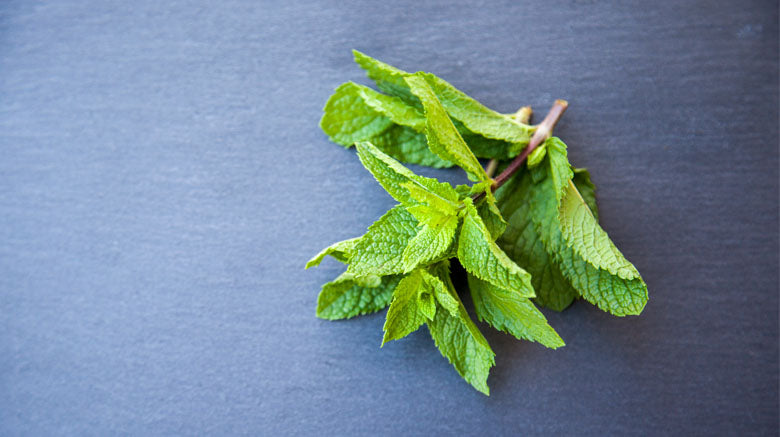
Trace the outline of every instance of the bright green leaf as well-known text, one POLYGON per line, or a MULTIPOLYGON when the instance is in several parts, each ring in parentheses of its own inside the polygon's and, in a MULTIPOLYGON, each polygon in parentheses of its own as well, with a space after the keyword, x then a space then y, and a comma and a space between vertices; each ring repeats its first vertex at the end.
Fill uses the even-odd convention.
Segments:
POLYGON ((348 270, 351 273, 359 276, 372 274, 382 276, 399 273, 403 273, 402 255, 410 240, 418 234, 418 221, 403 207, 399 205, 390 210, 372 225, 368 229, 355 245, 348 270))
POLYGON ((534 297, 534 291, 530 281, 531 275, 516 264, 496 245, 473 205, 467 204, 458 244, 457 255, 460 262, 468 272, 479 278, 489 282, 498 287, 519 293, 521 297, 534 297))
POLYGON ((553 257, 548 254, 532 219, 531 204, 535 187, 527 170, 514 176, 496 192, 500 207, 508 223, 506 230, 498 240, 497 243, 513 261, 531 273, 531 281, 536 295, 534 303, 558 311, 565 310, 579 295, 563 275, 553 257))
POLYGON ((519 339, 524 339, 538 342, 547 347, 555 349, 565 344, 557 333, 548 323, 544 316, 529 299, 521 297, 516 293, 503 290, 477 278, 472 275, 468 275, 468 282, 475 310, 479 320, 487 323, 497 329, 510 334, 519 339))
POLYGON ((318 266, 324 258, 325 256, 330 255, 342 263, 347 263, 350 255, 355 245, 359 238, 351 238, 353 239, 344 240, 336 243, 324 249, 307 262, 305 268, 307 269, 311 267, 318 266))
POLYGON ((364 139, 371 142, 382 151, 400 161, 405 163, 422 165, 437 168, 444 168, 451 167, 455 164, 443 160, 433 153, 428 147, 424 133, 419 133, 408 127, 399 125, 393 125, 381 133, 366 139, 364 139))
POLYGON ((421 313, 429 320, 433 320, 435 316, 436 307, 436 303, 434 295, 429 285, 425 284, 426 285, 422 292, 418 296, 418 308, 421 313))
POLYGON ((317 317, 332 320, 349 318, 359 315, 375 312, 384 308, 390 303, 393 291, 401 277, 397 275, 382 277, 377 283, 372 280, 365 280, 345 272, 333 281, 328 283, 324 284, 318 298, 317 307, 317 317))
POLYGON ((320 126, 323 130, 333 141, 348 147, 358 141, 363 141, 381 133, 394 124, 392 120, 373 109, 365 103, 356 84, 349 82, 338 87, 325 105, 323 117, 320 122, 320 126))
MULTIPOLYGON (((510 143, 519 143, 515 148, 516 155, 528 142, 534 131, 533 127, 518 122, 509 114, 501 114, 489 109, 477 101, 458 90, 448 82, 430 73, 417 73, 424 77, 452 118, 456 119, 462 123, 472 132, 488 139, 506 140, 510 143)), ((403 79, 411 74, 356 51, 353 51, 356 61, 360 67, 367 71, 369 77, 376 82, 378 87, 389 94, 400 98, 410 105, 419 107, 420 103, 403 79)))
MULTIPOLYGON (((559 209, 561 205, 555 196, 558 191, 558 182, 551 176, 549 162, 532 169, 536 174, 535 178, 538 182, 533 188, 532 215, 534 223, 548 253, 554 257, 561 271, 583 298, 596 305, 603 310, 619 316, 640 314, 647 301, 647 288, 641 277, 627 278, 616 275, 607 270, 599 268, 584 259, 568 245, 561 231, 561 223, 559 219, 559 209)), ((564 188, 568 190, 568 180, 564 188)), ((550 150, 546 159, 550 159, 550 150)))
POLYGON ((459 310, 459 302, 449 291, 451 287, 444 283, 439 277, 449 278, 449 261, 445 261, 431 267, 434 273, 430 273, 426 270, 422 270, 423 279, 428 286, 432 289, 435 298, 439 305, 455 316, 459 310))
POLYGON ((369 142, 358 142, 356 146, 361 163, 366 167, 389 194, 404 205, 413 205, 420 202, 429 203, 434 202, 432 206, 439 207, 446 212, 451 211, 457 206, 458 198, 457 193, 449 184, 439 182, 434 179, 418 176, 391 157, 381 151, 369 142))
POLYGON ((577 255, 597 268, 605 270, 624 279, 631 280, 639 277, 639 272, 621 253, 598 223, 590 210, 572 182, 570 181, 566 188, 564 197, 559 208, 559 217, 562 234, 567 243, 577 255))
POLYGON ((420 102, 411 92, 404 79, 407 73, 362 53, 356 50, 353 50, 354 59, 357 64, 366 71, 369 77, 376 82, 379 89, 389 94, 400 98, 410 105, 420 107, 420 102))
POLYGON ((424 185, 415 180, 403 184, 402 187, 407 190, 411 198, 420 203, 428 205, 438 212, 447 215, 453 215, 457 213, 456 209, 460 204, 457 194, 451 186, 445 183, 440 185, 448 187, 442 190, 437 190, 436 187, 432 187, 428 184, 424 185))
POLYGON ((526 163, 528 168, 532 168, 535 167, 542 162, 543 159, 546 155, 546 147, 542 144, 531 152, 530 155, 528 155, 526 163))
POLYGON ((404 105, 398 100, 353 83, 349 82, 338 87, 325 106, 320 125, 324 132, 335 142, 347 147, 361 141, 370 141, 386 153, 404 162, 413 163, 435 167, 449 167, 453 164, 443 161, 429 150, 423 131, 424 120, 419 118, 419 111, 404 105), (393 119, 418 127, 420 131, 395 123, 393 119))
POLYGON ((448 275, 442 279, 447 286, 447 291, 453 301, 457 301, 457 313, 452 313, 443 308, 437 310, 434 320, 427 323, 431 335, 440 351, 456 369, 461 376, 475 388, 484 394, 489 395, 487 380, 490 368, 495 364, 495 356, 487 341, 470 318, 466 310, 454 289, 448 275))
POLYGON ((566 145, 557 137, 551 137, 545 141, 544 146, 547 151, 546 157, 539 166, 533 168, 532 175, 537 182, 540 177, 549 177, 551 181, 554 191, 555 199, 560 202, 574 173, 568 161, 566 145))
POLYGON ((423 290, 424 285, 420 271, 415 271, 401 279, 393 292, 393 298, 387 313, 382 344, 383 345, 389 341, 402 338, 418 329, 426 320, 425 313, 418 308, 419 296, 423 290))
POLYGON ((426 127, 425 131, 429 149, 444 160, 452 162, 464 169, 472 180, 480 181, 489 179, 476 157, 460 135, 436 96, 426 81, 424 77, 416 75, 409 75, 405 79, 411 90, 421 101, 425 109, 426 127))
POLYGON ((533 127, 518 122, 510 115, 498 113, 488 108, 459 90, 444 80, 430 73, 418 73, 425 78, 451 117, 460 121, 471 131, 488 138, 504 140, 515 143, 527 144, 534 131, 533 127))
POLYGON ((364 167, 369 170, 382 187, 395 199, 403 204, 412 204, 416 202, 410 197, 409 190, 401 186, 410 181, 415 174, 397 161, 381 151, 369 142, 357 142, 356 146, 359 158, 364 167))
POLYGON ((458 223, 458 217, 455 215, 445 215, 441 214, 438 219, 429 221, 425 224, 423 224, 416 236, 410 240, 402 255, 404 272, 408 272, 420 265, 424 265, 433 261, 445 254, 451 245, 453 241, 458 223))

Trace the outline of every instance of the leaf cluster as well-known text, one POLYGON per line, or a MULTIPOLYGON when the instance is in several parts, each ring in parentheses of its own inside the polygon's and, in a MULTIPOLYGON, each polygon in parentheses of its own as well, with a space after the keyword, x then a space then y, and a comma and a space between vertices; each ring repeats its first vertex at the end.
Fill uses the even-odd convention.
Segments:
POLYGON ((566 145, 558 138, 550 137, 528 157, 527 164, 493 194, 494 183, 477 158, 491 158, 500 162, 513 158, 527 146, 535 129, 515 114, 495 113, 431 73, 407 73, 355 51, 355 60, 376 83, 380 92, 351 82, 339 86, 326 104, 320 125, 333 141, 348 147, 355 145, 361 162, 398 204, 370 226, 364 235, 330 245, 307 263, 306 268, 318 265, 327 255, 347 265, 346 271, 323 287, 317 302, 317 316, 331 320, 348 318, 388 308, 382 343, 402 338, 425 324, 438 348, 465 380, 481 392, 488 394, 487 378, 496 356, 468 313, 450 278, 451 262, 459 262, 467 272, 469 292, 477 319, 517 338, 537 342, 553 350, 565 344, 536 305, 560 311, 580 297, 617 316, 640 314, 647 300, 647 288, 635 267, 623 256, 599 225, 594 186, 586 169, 574 169, 568 161, 566 145), (474 184, 458 187, 413 173, 399 161, 436 167, 459 166, 474 184))

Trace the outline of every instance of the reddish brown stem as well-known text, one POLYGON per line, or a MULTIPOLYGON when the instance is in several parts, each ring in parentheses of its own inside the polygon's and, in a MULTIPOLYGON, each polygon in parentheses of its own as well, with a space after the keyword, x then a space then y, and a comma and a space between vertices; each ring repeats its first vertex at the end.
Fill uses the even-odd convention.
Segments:
MULTIPOLYGON (((551 135, 553 129, 567 108, 569 104, 564 100, 555 100, 555 102, 552 107, 543 120, 538 126, 527 146, 509 165, 509 166, 496 177, 492 186, 492 190, 494 191, 505 183, 513 174, 517 172, 530 154, 551 135)), ((484 192, 474 196, 473 201, 475 202, 481 199, 485 195, 484 192)))

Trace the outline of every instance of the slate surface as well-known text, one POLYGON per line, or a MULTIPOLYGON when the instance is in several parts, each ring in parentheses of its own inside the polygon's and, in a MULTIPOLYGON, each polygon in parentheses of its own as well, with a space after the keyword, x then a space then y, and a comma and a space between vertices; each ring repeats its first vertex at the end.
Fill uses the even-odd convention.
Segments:
MULTIPOLYGON (((778 428, 778 7, 774 1, 650 2, 549 1, 545 2, 165 2, 141 0, 131 2, 7 1, 0 4, 0 426, 1 435, 298 434, 584 434, 776 435, 778 428), (358 234, 393 203, 360 165, 353 153, 329 142, 316 125, 331 89, 347 79, 367 83, 350 57, 352 47, 404 68, 435 72, 493 108, 506 113, 529 103, 542 115, 556 97, 572 102, 557 132, 568 142, 573 163, 591 168, 597 185, 604 227, 644 275, 652 296, 642 316, 618 320, 582 302, 549 319, 569 345, 556 352, 483 328, 497 355, 489 399, 467 386, 436 350, 425 329, 380 350, 381 314, 336 324, 314 318, 318 286, 340 273, 336 262, 303 272, 304 260, 330 242, 358 234)), ((424 173, 460 183, 466 179, 455 170, 424 173)))

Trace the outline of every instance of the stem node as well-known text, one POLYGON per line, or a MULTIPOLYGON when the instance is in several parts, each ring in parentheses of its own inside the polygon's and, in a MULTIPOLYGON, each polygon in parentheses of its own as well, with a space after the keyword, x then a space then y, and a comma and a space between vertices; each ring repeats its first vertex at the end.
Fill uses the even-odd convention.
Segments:
MULTIPOLYGON (((561 117, 568 107, 568 102, 559 98, 554 103, 552 107, 543 120, 538 126, 527 146, 509 165, 504 171, 496 177, 491 188, 494 191, 504 184, 513 174, 517 172, 530 154, 534 150, 547 139, 552 135, 553 129, 561 117)), ((484 192, 478 194, 473 197, 474 202, 480 200, 485 194, 484 192)))

